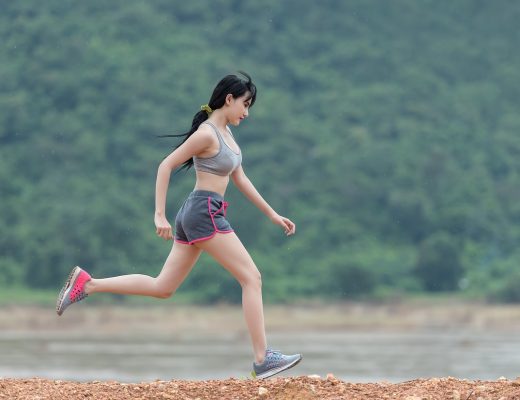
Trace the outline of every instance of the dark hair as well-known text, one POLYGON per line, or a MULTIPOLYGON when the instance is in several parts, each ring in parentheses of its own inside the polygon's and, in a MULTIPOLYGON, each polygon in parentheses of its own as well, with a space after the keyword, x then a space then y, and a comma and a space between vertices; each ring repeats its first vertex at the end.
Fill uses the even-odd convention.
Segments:
MULTIPOLYGON (((246 100, 251 100, 251 106, 255 103, 256 97, 256 87, 247 73, 241 71, 237 71, 247 79, 244 79, 235 75, 228 75, 221 79, 214 89, 208 104, 213 111, 218 109, 224 106, 226 97, 230 93, 235 99, 242 96, 249 91, 249 96, 246 100)), ((191 129, 187 132, 182 134, 162 135, 159 137, 184 137, 183 141, 174 148, 180 147, 199 127, 204 121, 208 119, 208 113, 202 110, 196 113, 192 121, 191 129)), ((193 164, 193 159, 188 159, 179 169, 189 169, 193 164)))

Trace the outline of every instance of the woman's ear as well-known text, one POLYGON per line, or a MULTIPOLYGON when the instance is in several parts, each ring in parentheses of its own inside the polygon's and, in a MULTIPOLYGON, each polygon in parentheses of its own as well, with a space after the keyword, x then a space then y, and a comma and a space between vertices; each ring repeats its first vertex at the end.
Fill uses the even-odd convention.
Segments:
POLYGON ((232 101, 233 99, 234 101, 233 95, 231 94, 227 94, 225 100, 225 104, 230 105, 232 101))

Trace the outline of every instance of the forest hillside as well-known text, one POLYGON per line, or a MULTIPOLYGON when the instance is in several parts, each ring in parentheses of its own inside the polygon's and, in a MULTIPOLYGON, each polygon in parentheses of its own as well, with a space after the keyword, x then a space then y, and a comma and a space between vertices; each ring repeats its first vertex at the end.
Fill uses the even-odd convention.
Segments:
MULTIPOLYGON (((153 220, 156 167, 179 141, 157 135, 184 133, 222 75, 247 70, 258 87, 258 96, 249 118, 233 131, 244 155, 243 169, 272 207, 297 223, 297 235, 288 238, 233 187, 228 190, 228 218, 262 272, 266 302, 288 302, 304 298, 367 299, 427 292, 465 293, 484 300, 520 302, 520 184, 520 51, 520 2, 504 0, 418 1, 276 1, 101 1, 27 0, 0 4, 0 287, 59 289, 72 266, 80 264, 97 277, 131 273, 158 274, 172 244, 156 237, 153 220)), ((209 257, 203 257, 179 292, 194 302, 240 301, 240 286, 209 257)), ((178 208, 195 183, 192 170, 172 175, 166 215, 172 223, 178 208)))

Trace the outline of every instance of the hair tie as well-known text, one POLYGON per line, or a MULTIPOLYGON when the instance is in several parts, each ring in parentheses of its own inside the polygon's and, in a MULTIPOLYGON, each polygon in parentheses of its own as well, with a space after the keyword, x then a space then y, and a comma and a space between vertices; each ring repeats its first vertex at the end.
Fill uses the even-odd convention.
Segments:
POLYGON ((201 106, 201 110, 206 112, 208 115, 209 116, 213 111, 209 105, 207 104, 205 104, 201 106))

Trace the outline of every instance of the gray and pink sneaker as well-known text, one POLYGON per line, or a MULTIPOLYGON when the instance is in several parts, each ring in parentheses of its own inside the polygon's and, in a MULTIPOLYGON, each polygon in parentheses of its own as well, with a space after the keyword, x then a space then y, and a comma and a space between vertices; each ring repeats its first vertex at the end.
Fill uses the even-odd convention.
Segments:
POLYGON ((268 348, 266 351, 265 359, 263 363, 259 364, 253 363, 253 369, 252 374, 253 378, 264 379, 279 373, 293 367, 302 360, 301 354, 285 355, 279 351, 268 348))
POLYGON ((56 309, 58 315, 62 315, 66 308, 72 304, 82 300, 88 296, 84 291, 85 283, 91 280, 91 276, 85 271, 79 267, 77 265, 71 272, 58 297, 56 309))

